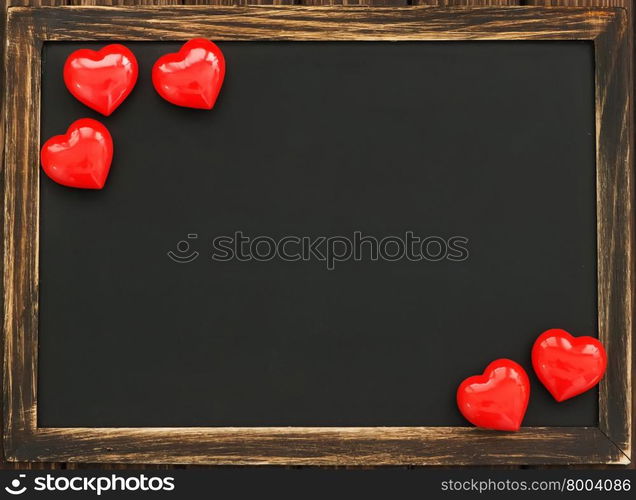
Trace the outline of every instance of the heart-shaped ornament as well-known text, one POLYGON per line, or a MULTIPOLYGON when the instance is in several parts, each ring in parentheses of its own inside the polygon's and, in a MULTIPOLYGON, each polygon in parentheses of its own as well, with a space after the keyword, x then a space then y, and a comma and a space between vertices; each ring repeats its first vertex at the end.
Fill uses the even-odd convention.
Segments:
POLYGON ((490 363, 481 375, 471 376, 464 380, 458 388, 456 397, 459 410, 466 419, 476 426, 488 429, 507 431, 517 431, 520 427, 527 409, 530 392, 529 379, 524 369, 514 361, 507 359, 499 359, 490 363))
POLYGON ((157 60, 153 67, 152 74, 153 85, 161 97, 173 104, 185 107, 201 109, 212 109, 220 91, 225 75, 225 62, 223 54, 217 45, 205 39, 193 39, 184 44, 178 52, 164 55, 157 60))
POLYGON ((59 184, 70 187, 89 189, 102 189, 105 183, 111 166, 113 151, 113 144, 111 135, 104 125, 94 119, 85 118, 75 121, 68 129, 66 134, 55 136, 46 141, 41 150, 41 161, 42 167, 47 176, 59 184))
POLYGON ((130 50, 121 44, 111 44, 97 51, 86 49, 81 49, 74 52, 67 58, 63 72, 65 85, 73 96, 77 98, 80 102, 106 116, 110 115, 129 95, 136 83, 138 76, 138 66, 136 58, 130 50))
POLYGON ((587 391, 596 385, 602 378, 605 372, 607 363, 607 357, 604 347, 597 339, 588 336, 574 337, 564 330, 560 329, 551 329, 541 334, 536 340, 532 350, 532 361, 534 369, 539 379, 557 401, 561 402, 587 391))

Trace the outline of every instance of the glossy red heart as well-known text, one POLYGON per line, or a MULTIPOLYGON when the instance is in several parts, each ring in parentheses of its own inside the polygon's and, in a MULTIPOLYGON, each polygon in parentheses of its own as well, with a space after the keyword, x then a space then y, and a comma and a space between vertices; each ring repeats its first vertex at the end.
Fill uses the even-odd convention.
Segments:
POLYGON ((539 379, 557 401, 561 402, 585 392, 595 386, 602 378, 605 372, 607 363, 607 356, 603 345, 595 338, 586 336, 574 337, 564 330, 558 329, 551 329, 541 334, 536 340, 532 350, 532 361, 534 369, 539 379))
POLYGON ((471 376, 464 380, 458 388, 456 397, 459 410, 468 421, 479 427, 490 429, 506 431, 515 431, 519 429, 527 409, 530 392, 529 379, 524 369, 514 361, 507 359, 498 359, 489 364, 482 375, 471 376))
POLYGON ((220 91, 225 75, 225 62, 223 54, 218 46, 208 40, 202 39, 193 39, 184 44, 178 53, 167 54, 159 58, 153 66, 152 77, 153 84, 157 92, 166 100, 179 106, 202 109, 212 109, 220 91))
POLYGON ((111 44, 97 51, 86 49, 81 49, 70 54, 66 61, 63 73, 66 86, 72 95, 77 98, 80 102, 106 116, 110 115, 129 95, 136 83, 138 76, 138 66, 136 58, 130 50, 121 44, 111 44))
POLYGON ((55 136, 46 141, 41 150, 41 164, 46 175, 59 184, 70 187, 90 189, 101 189, 105 184, 111 165, 113 153, 113 143, 110 133, 104 125, 94 119, 84 118, 76 121, 68 128, 66 134, 55 136))

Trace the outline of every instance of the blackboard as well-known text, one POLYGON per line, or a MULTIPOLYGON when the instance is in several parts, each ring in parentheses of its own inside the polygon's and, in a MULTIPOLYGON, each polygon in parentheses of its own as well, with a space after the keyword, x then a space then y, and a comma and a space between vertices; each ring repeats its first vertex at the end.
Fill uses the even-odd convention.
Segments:
POLYGON ((170 105, 153 92, 149 70, 160 55, 178 50, 177 42, 125 42, 138 58, 141 76, 131 96, 110 118, 101 117, 75 100, 63 87, 63 61, 74 49, 103 47, 96 43, 45 43, 42 57, 41 140, 62 132, 78 117, 95 117, 108 127, 115 142, 115 158, 106 187, 101 191, 72 190, 41 177, 38 422, 42 427, 297 426, 466 426, 453 401, 458 383, 500 356, 518 360, 531 375, 532 395, 524 426, 592 426, 597 424, 597 390, 557 406, 532 374, 529 355, 534 338, 547 328, 561 327, 576 335, 597 335, 596 205, 593 44, 589 42, 219 42, 227 60, 227 77, 213 111, 188 110, 170 105), (330 269, 321 261, 218 262, 211 258, 213 238, 239 231, 248 236, 352 236, 356 230, 371 236, 465 237, 469 256, 464 260, 413 261, 349 260, 330 269), (192 263, 178 264, 167 256, 182 239, 200 254, 192 263))

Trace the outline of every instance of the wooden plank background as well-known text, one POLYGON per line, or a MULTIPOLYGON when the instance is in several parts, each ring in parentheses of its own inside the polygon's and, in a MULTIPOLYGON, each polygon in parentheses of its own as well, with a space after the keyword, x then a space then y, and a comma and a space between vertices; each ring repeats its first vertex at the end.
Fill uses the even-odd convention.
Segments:
MULTIPOLYGON (((181 4, 200 5, 290 5, 295 4, 313 6, 390 6, 425 5, 446 7, 451 6, 517 6, 522 5, 545 6, 598 7, 622 7, 627 9, 630 19, 632 47, 632 69, 636 60, 633 44, 633 35, 635 31, 633 0, 0 0, 0 33, 5 34, 6 16, 6 9, 11 6, 81 5, 177 5, 181 4)), ((97 467, 104 469, 185 468, 184 466, 128 465, 109 464, 105 465, 54 463, 9 463, 3 460, 2 441, 0 439, 0 469, 69 469, 97 467)), ((0 165, 3 165, 4 121, 4 112, 2 100, 0 100, 0 165)), ((0 50, 0 60, 4 62, 4 38, 0 50)), ((0 70, 0 82, 4 82, 5 65, 0 70)), ((636 468, 636 464, 632 463, 628 468, 636 468)), ((636 449, 636 441, 632 448, 636 449)), ((636 404, 636 394, 633 399, 636 404)), ((0 420, 3 415, 0 410, 0 420)), ((636 362, 636 355, 632 361, 636 362)), ((636 417, 636 410, 632 413, 636 417)))

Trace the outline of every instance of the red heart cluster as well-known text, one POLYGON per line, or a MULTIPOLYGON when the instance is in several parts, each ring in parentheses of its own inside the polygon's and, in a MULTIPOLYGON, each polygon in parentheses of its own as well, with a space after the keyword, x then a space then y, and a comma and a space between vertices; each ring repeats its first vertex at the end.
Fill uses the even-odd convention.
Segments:
MULTIPOLYGON (((157 60, 152 71, 152 82, 158 94, 170 103, 180 106, 201 109, 213 109, 225 76, 225 61, 221 50, 211 40, 195 39, 184 44, 177 53, 163 55, 157 60)), ((113 155, 113 142, 110 134, 104 125, 95 120, 85 118, 73 122, 64 135, 55 136, 46 141, 41 151, 41 161, 44 172, 53 180, 65 186, 88 189, 101 189, 104 185, 110 169, 113 155)), ((82 49, 75 51, 67 58, 63 73, 64 81, 70 93, 82 103, 105 116, 109 115, 123 103, 135 86, 138 76, 138 63, 133 53, 123 45, 111 44, 97 51, 82 49)))
MULTIPOLYGON (((499 359, 489 364, 482 375, 473 376, 465 379, 457 389, 457 403, 461 412, 467 420, 478 427, 506 431, 515 431, 519 429, 525 415, 530 395, 530 385, 528 376, 522 366, 508 359, 499 359)), ((561 402, 583 393, 594 387, 602 378, 606 370, 607 356, 602 344, 596 339, 591 337, 574 337, 564 330, 552 329, 541 334, 535 342, 532 351, 532 364, 539 379, 552 395, 556 401, 561 402)))

